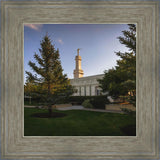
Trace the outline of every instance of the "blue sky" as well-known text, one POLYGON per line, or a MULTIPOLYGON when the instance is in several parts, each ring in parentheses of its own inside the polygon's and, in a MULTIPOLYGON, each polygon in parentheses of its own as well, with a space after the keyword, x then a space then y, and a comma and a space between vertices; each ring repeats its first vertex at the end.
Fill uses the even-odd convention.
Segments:
MULTIPOLYGON (((33 56, 35 52, 39 54, 38 48, 40 48, 40 42, 47 32, 51 39, 53 44, 54 44, 56 49, 59 48, 61 63, 65 73, 68 75, 68 78, 73 78, 73 71, 75 68, 75 57, 77 53, 77 49, 81 47, 80 53, 82 60, 82 68, 84 72, 84 76, 89 76, 99 74, 103 74, 104 70, 108 70, 116 65, 116 60, 120 58, 114 52, 120 51, 124 52, 129 50, 125 46, 120 43, 117 37, 122 35, 122 30, 128 30, 128 24, 25 24, 24 27, 24 71, 32 71, 28 64, 29 60, 35 62, 33 56)), ((24 82, 26 75, 24 72, 24 82)))

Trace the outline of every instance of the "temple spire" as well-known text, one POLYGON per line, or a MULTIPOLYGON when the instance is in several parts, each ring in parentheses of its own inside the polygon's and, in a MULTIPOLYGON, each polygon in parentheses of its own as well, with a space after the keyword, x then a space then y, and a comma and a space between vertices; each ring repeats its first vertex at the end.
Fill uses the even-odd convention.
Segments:
POLYGON ((75 58, 76 63, 76 67, 74 71, 74 78, 79 78, 83 77, 83 73, 84 74, 82 69, 81 68, 81 60, 82 60, 80 55, 79 54, 80 48, 78 48, 77 51, 77 56, 75 58))

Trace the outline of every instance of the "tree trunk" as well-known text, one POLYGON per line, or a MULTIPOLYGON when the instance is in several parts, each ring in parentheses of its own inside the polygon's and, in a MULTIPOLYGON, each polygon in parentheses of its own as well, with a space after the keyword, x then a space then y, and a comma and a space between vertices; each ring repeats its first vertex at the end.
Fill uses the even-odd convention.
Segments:
POLYGON ((124 104, 125 101, 125 97, 123 95, 122 100, 124 104))
POLYGON ((48 106, 49 116, 52 117, 52 105, 50 104, 50 100, 51 90, 50 83, 48 83, 48 98, 49 100, 48 101, 49 105, 48 106))
POLYGON ((52 106, 50 105, 48 105, 48 108, 49 116, 52 117, 52 106))

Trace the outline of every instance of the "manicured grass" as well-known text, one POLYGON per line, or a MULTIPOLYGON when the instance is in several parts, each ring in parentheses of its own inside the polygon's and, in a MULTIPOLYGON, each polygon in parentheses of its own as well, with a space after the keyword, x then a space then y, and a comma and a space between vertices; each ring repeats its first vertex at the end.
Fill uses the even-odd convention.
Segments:
POLYGON ((24 108, 24 136, 120 136, 135 135, 136 121, 136 120, 135 116, 125 115, 127 114, 111 113, 97 112, 81 110, 56 111, 53 112, 56 112, 65 113, 66 115, 65 117, 53 118, 40 118, 32 117, 31 115, 35 113, 39 113, 48 112, 47 110, 38 109, 34 108, 24 108), (130 128, 132 129, 132 133, 130 133, 130 128))

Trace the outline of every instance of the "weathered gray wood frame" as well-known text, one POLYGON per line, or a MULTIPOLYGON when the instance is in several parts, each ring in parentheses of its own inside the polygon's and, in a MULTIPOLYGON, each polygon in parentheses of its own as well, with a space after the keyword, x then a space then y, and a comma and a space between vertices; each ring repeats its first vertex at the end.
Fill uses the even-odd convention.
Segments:
POLYGON ((2 111, 2 130, 1 134, 2 138, 2 158, 40 158, 45 159, 49 158, 62 159, 91 159, 124 158, 158 158, 158 107, 159 103, 158 92, 158 85, 159 81, 158 76, 158 9, 158 3, 154 2, 77 2, 43 2, 2 2, 2 49, 1 60, 2 74, 1 85, 2 97, 1 101, 2 111), (137 126, 137 136, 133 137, 88 136, 80 136, 76 137, 72 136, 38 137, 31 137, 23 136, 24 121, 23 82, 23 26, 24 23, 99 23, 137 23, 137 54, 136 67, 137 107, 137 113, 136 118, 137 126))

